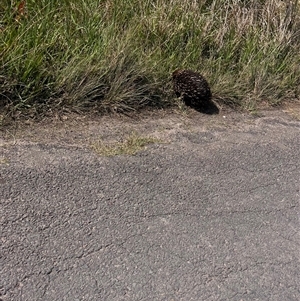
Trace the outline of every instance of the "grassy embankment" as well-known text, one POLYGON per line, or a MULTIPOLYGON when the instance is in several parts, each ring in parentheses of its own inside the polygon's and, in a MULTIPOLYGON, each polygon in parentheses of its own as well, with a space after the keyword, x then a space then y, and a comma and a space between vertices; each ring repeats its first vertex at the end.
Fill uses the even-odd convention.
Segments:
POLYGON ((66 107, 76 110, 90 110, 102 112, 113 111, 130 111, 149 106, 160 107, 175 104, 170 81, 170 73, 178 67, 196 69, 206 76, 212 88, 213 93, 220 100, 225 100, 249 110, 264 101, 274 105, 286 99, 293 99, 299 97, 300 73, 300 21, 298 1, 260 0, 250 0, 246 1, 230 0, 191 1, 171 0, 142 1, 138 0, 77 1, 67 0, 27 0, 23 9, 16 1, 8 0, 0 3, 0 108, 2 116, 24 114, 40 114, 46 111, 66 107))

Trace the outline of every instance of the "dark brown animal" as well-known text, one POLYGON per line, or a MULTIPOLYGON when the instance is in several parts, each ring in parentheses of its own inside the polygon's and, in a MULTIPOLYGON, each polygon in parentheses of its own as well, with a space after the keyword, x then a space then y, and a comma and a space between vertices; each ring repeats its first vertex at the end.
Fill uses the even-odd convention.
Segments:
POLYGON ((172 75, 174 91, 177 97, 181 97, 185 104, 198 110, 205 113, 216 113, 217 108, 211 101, 212 94, 208 83, 204 77, 200 74, 191 70, 183 70, 179 69, 179 70, 174 71, 172 75))

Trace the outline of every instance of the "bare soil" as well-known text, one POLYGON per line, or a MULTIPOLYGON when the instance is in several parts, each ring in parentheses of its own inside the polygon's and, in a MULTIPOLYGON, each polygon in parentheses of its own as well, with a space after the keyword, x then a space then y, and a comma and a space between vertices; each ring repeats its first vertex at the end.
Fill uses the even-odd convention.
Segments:
POLYGON ((127 137, 134 133, 142 136, 155 138, 167 143, 175 140, 179 133, 187 132, 217 130, 224 130, 232 128, 243 128, 255 124, 260 117, 275 116, 288 118, 289 119, 300 120, 300 102, 292 102, 284 104, 284 106, 257 111, 251 113, 238 111, 226 107, 221 109, 219 115, 206 115, 189 108, 182 110, 177 109, 151 110, 147 110, 137 114, 133 114, 129 116, 115 114, 103 116, 95 116, 70 113, 62 114, 46 118, 38 122, 30 120, 22 121, 17 121, 1 129, 0 146, 8 145, 25 142, 67 145, 72 145, 80 147, 85 147, 98 140, 104 141, 109 143, 122 141, 127 137))

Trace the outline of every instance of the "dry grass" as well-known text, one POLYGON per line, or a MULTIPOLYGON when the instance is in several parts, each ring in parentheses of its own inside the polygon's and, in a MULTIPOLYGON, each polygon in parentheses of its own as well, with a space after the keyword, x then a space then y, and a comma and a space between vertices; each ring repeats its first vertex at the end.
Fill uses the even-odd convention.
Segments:
POLYGON ((100 140, 100 141, 95 142, 91 143, 91 147, 98 155, 108 157, 120 155, 134 155, 138 152, 146 148, 146 146, 150 144, 158 143, 161 142, 157 139, 152 137, 144 137, 140 136, 135 133, 133 133, 123 141, 122 142, 118 142, 107 144, 100 140))

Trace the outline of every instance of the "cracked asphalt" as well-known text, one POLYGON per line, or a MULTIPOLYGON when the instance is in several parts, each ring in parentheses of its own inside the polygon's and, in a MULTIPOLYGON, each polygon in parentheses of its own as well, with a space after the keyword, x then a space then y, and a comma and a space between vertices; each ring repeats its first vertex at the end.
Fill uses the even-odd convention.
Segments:
MULTIPOLYGON (((300 122, 286 115, 276 113, 258 118, 240 117, 235 123, 231 118, 226 125, 226 116, 205 116, 206 120, 216 119, 208 126, 203 124, 201 114, 189 121, 179 118, 156 120, 149 133, 160 137, 165 143, 155 144, 133 156, 99 157, 84 142, 69 143, 67 134, 60 134, 60 138, 49 140, 26 138, 2 139, 1 153, 2 158, 0 179, 1 219, 1 254, 0 301, 49 300, 207 300, 300 300, 299 234, 300 122)), ((78 135, 83 142, 90 133, 109 132, 109 126, 99 123, 88 124, 78 135)), ((131 128, 120 121, 118 132, 122 136, 122 128, 131 128)), ((145 121, 141 127, 146 131, 150 121, 145 121)))

